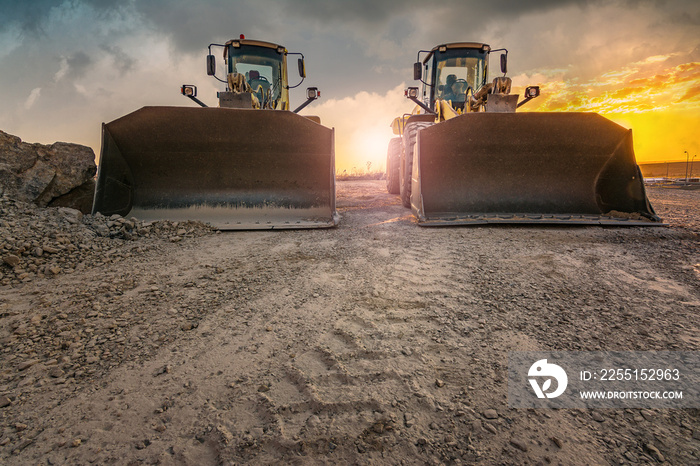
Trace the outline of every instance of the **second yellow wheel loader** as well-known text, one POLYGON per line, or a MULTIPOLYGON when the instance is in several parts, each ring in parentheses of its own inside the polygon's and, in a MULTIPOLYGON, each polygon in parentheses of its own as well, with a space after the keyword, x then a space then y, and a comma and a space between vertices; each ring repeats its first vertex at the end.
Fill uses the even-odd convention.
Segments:
POLYGON ((404 206, 411 208, 419 224, 433 226, 463 224, 504 223, 547 223, 652 226, 660 223, 646 196, 641 173, 634 157, 631 131, 593 113, 515 112, 517 108, 540 94, 537 86, 526 87, 524 100, 510 93, 511 80, 505 76, 507 69, 507 53, 504 49, 494 50, 484 43, 451 43, 437 46, 429 51, 420 51, 414 67, 414 79, 422 82, 422 94, 416 86, 406 89, 406 96, 416 104, 412 113, 396 118, 392 125, 397 138, 390 140, 387 159, 387 186, 389 193, 400 193, 404 206), (497 51, 505 51, 501 56, 501 76, 488 81, 489 54, 497 51))
MULTIPOLYGON (((307 88, 307 101, 290 112, 287 56, 292 54, 283 46, 242 37, 222 44, 210 44, 207 59, 207 73, 226 84, 226 91, 218 93, 219 107, 209 108, 196 97, 196 86, 183 85, 181 92, 202 107, 147 107, 103 125, 103 138, 93 210, 106 215, 118 214, 145 220, 200 220, 224 230, 248 229, 319 228, 336 226, 339 220, 335 204, 334 130, 321 125, 318 118, 301 116, 296 113, 321 95, 316 88, 307 88), (227 68, 226 79, 217 78, 215 58, 211 53, 211 47, 221 47, 227 68)), ((301 81, 305 76, 303 56, 296 53, 301 81)))

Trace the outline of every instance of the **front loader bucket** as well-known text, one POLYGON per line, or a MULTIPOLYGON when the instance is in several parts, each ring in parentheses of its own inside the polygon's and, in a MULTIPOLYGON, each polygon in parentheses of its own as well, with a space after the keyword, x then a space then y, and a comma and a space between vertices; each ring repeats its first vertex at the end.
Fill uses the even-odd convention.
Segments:
POLYGON ((655 214, 646 196, 642 177, 634 157, 631 131, 593 113, 468 113, 420 130, 414 155, 411 203, 414 214, 421 225, 441 225, 495 223, 565 223, 627 225, 659 225, 660 220, 655 214))
POLYGON ((198 220, 224 230, 331 227, 337 225, 338 217, 335 207, 334 131, 299 115, 284 111, 217 108, 145 107, 119 119, 103 125, 103 139, 93 211, 108 215, 114 214, 146 220, 166 219, 175 221, 198 220))

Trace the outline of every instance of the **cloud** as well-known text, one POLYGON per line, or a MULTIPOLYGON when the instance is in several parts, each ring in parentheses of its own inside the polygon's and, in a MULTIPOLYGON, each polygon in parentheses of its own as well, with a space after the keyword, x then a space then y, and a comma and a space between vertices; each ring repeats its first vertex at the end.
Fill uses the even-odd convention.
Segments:
POLYGON ((691 87, 687 90, 687 92, 677 101, 680 102, 695 100, 695 101, 700 100, 700 84, 698 84, 691 87))
POLYGON ((58 82, 62 80, 63 78, 67 73, 69 69, 68 60, 64 57, 61 58, 59 70, 54 74, 53 80, 54 82, 58 82))
POLYGON ((63 56, 60 58, 59 69, 53 76, 53 82, 57 83, 63 80, 67 76, 71 78, 75 78, 83 76, 87 71, 92 62, 92 61, 88 55, 82 51, 79 51, 67 57, 63 56))
POLYGON ((24 108, 28 110, 32 107, 33 107, 35 103, 40 96, 41 92, 41 88, 34 88, 30 93, 24 104, 24 108))
POLYGON ((322 101, 308 109, 305 113, 321 116, 322 125, 336 128, 336 167, 341 173, 344 169, 348 172, 365 170, 369 161, 373 169, 384 169, 389 140, 394 136, 390 127, 393 119, 405 113, 409 113, 414 105, 404 97, 405 82, 382 94, 374 92, 361 92, 353 96, 322 101))
POLYGON ((112 57, 115 66, 122 76, 133 69, 137 61, 126 53, 124 51, 120 46, 112 45, 103 45, 99 48, 105 52, 112 57))

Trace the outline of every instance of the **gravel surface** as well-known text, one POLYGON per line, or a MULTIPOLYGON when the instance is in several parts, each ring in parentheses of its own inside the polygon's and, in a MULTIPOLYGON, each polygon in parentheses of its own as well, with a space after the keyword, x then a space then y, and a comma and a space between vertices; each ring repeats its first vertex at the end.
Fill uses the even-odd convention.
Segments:
POLYGON ((670 227, 631 228, 499 226, 430 229, 418 227, 397 196, 386 194, 383 181, 338 182, 338 206, 343 219, 338 229, 218 233, 199 223, 142 223, 131 219, 84 216, 70 209, 44 209, 0 199, 0 464, 269 464, 273 463, 452 464, 628 464, 641 463, 698 464, 700 460, 700 410, 600 409, 529 410, 508 408, 506 371, 508 351, 589 350, 700 350, 697 313, 700 308, 700 192, 649 188, 650 201, 670 227))

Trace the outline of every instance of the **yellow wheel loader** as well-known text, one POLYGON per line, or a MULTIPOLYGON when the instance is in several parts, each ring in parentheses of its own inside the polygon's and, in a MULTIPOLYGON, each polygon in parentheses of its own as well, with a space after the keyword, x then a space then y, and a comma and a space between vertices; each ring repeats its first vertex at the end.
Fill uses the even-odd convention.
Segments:
POLYGON ((292 53, 280 45, 240 37, 222 44, 210 44, 207 59, 207 74, 226 84, 226 91, 218 92, 219 106, 211 109, 198 99, 196 86, 182 85, 181 92, 201 107, 145 107, 102 126, 102 146, 93 211, 108 215, 133 216, 142 220, 199 220, 224 230, 334 227, 339 221, 335 202, 334 130, 321 125, 318 117, 304 117, 296 114, 320 95, 316 88, 307 88, 307 101, 290 112, 287 55, 298 55, 299 86, 305 77, 303 55, 292 53), (227 79, 218 77, 212 47, 222 47, 227 79))
POLYGON ((594 113, 515 112, 517 108, 540 95, 538 86, 527 86, 523 100, 510 92, 511 80, 507 76, 507 49, 494 50, 484 43, 451 43, 437 46, 429 51, 420 51, 414 67, 414 79, 422 82, 422 91, 412 86, 404 92, 416 105, 412 113, 398 117, 391 123, 396 137, 390 141, 386 173, 388 192, 400 192, 403 205, 411 208, 420 225, 431 226, 463 224, 504 223, 596 224, 605 225, 653 226, 661 223, 647 199, 640 170, 633 155, 632 132, 594 113), (502 50, 500 58, 502 76, 489 80, 489 55, 502 50))

